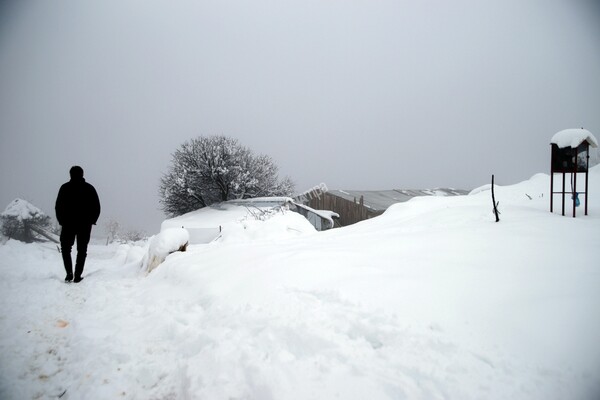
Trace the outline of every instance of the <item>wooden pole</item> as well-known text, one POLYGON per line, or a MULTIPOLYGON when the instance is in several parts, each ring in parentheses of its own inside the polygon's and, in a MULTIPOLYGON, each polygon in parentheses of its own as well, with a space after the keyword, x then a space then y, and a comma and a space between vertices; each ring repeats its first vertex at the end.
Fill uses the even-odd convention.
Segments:
POLYGON ((585 182, 585 214, 587 217, 588 213, 588 180, 589 160, 589 144, 587 144, 586 147, 586 161, 585 182))
POLYGON ((28 225, 29 228, 33 231, 37 233, 51 241, 56 243, 60 243, 58 236, 49 233, 43 230, 43 229, 33 225, 28 225))
POLYGON ((550 184, 551 188, 550 193, 550 208, 551 214, 553 211, 553 194, 554 196, 553 187, 554 168, 553 165, 553 157, 554 149, 552 145, 551 146, 551 173, 550 175, 551 179, 550 184))
POLYGON ((572 189, 573 211, 573 218, 577 217, 576 216, 576 209, 577 189, 577 163, 575 167, 575 171, 573 174, 574 183, 574 187, 572 189))
POLYGON ((495 199, 494 188, 494 175, 492 175, 492 183, 491 188, 493 205, 493 209, 495 214, 496 220, 495 222, 500 222, 499 215, 497 208, 497 204, 495 199))
POLYGON ((566 215, 565 214, 565 173, 563 169, 562 184, 562 216, 566 215))
POLYGON ((554 195, 553 188, 553 179, 554 173, 555 172, 551 171, 551 177, 550 184, 551 188, 550 193, 550 208, 551 214, 553 211, 553 193, 554 195))

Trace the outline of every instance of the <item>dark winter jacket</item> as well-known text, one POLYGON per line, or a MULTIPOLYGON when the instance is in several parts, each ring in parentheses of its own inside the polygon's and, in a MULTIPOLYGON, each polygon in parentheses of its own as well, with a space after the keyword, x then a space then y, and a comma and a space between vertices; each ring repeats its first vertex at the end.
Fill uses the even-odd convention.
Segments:
POLYGON ((100 214, 100 202, 96 190, 91 184, 87 183, 83 177, 77 177, 62 185, 59 191, 55 208, 57 220, 61 226, 79 226, 96 224, 100 214))

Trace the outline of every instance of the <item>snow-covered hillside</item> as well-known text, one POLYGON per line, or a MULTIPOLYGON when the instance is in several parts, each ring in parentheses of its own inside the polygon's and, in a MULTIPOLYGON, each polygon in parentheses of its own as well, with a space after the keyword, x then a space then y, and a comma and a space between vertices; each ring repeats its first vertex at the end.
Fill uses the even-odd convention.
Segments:
POLYGON ((590 215, 584 218, 581 206, 576 219, 549 213, 549 176, 541 174, 514 186, 496 187, 496 199, 500 202, 501 222, 495 224, 489 187, 485 185, 468 196, 419 198, 391 207, 383 216, 344 228, 323 232, 288 230, 284 214, 275 221, 256 222, 245 237, 243 227, 210 244, 189 246, 187 252, 170 254, 162 264, 148 275, 139 268, 145 249, 129 246, 91 246, 83 283, 66 285, 59 253, 52 244, 27 244, 11 241, 0 247, 0 399, 54 398, 71 399, 511 399, 600 399, 600 262, 600 167, 594 167, 590 173, 590 215))

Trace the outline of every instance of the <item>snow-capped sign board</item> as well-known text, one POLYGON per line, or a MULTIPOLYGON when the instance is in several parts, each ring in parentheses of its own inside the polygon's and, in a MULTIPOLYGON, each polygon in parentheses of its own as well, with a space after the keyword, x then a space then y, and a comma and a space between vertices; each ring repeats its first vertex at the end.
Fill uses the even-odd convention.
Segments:
POLYGON ((556 144, 560 148, 565 148, 567 147, 576 148, 586 140, 592 148, 598 148, 598 141, 591 132, 585 129, 581 128, 582 129, 566 129, 559 132, 554 135, 551 140, 551 144, 556 144))
POLYGON ((569 129, 563 130, 555 134, 551 140, 551 170, 550 211, 553 212, 554 204, 554 195, 557 194, 561 196, 562 204, 562 215, 565 215, 565 204, 568 196, 572 201, 573 217, 576 217, 576 208, 581 205, 580 197, 583 197, 585 216, 588 212, 588 189, 589 149, 590 146, 594 148, 598 147, 598 143, 595 137, 587 130, 582 128, 580 129, 569 129), (562 187, 559 191, 555 191, 554 186, 554 174, 562 174, 562 187), (583 182, 579 179, 579 188, 578 185, 578 174, 583 174, 583 182), (570 187, 567 186, 567 179, 566 174, 569 174, 570 187))

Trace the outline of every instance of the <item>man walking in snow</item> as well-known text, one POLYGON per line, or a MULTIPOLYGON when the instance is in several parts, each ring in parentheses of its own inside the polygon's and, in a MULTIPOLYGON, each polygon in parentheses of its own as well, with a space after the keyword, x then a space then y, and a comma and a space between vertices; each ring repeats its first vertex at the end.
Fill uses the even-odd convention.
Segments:
POLYGON ((85 181, 83 168, 74 165, 70 170, 70 181, 62 185, 59 191, 55 207, 57 219, 62 228, 60 237, 62 258, 66 272, 65 282, 81 282, 87 251, 87 247, 90 240, 92 225, 95 225, 100 214, 100 202, 95 188, 85 181), (71 255, 71 248, 77 238, 77 253, 74 276, 71 255))

